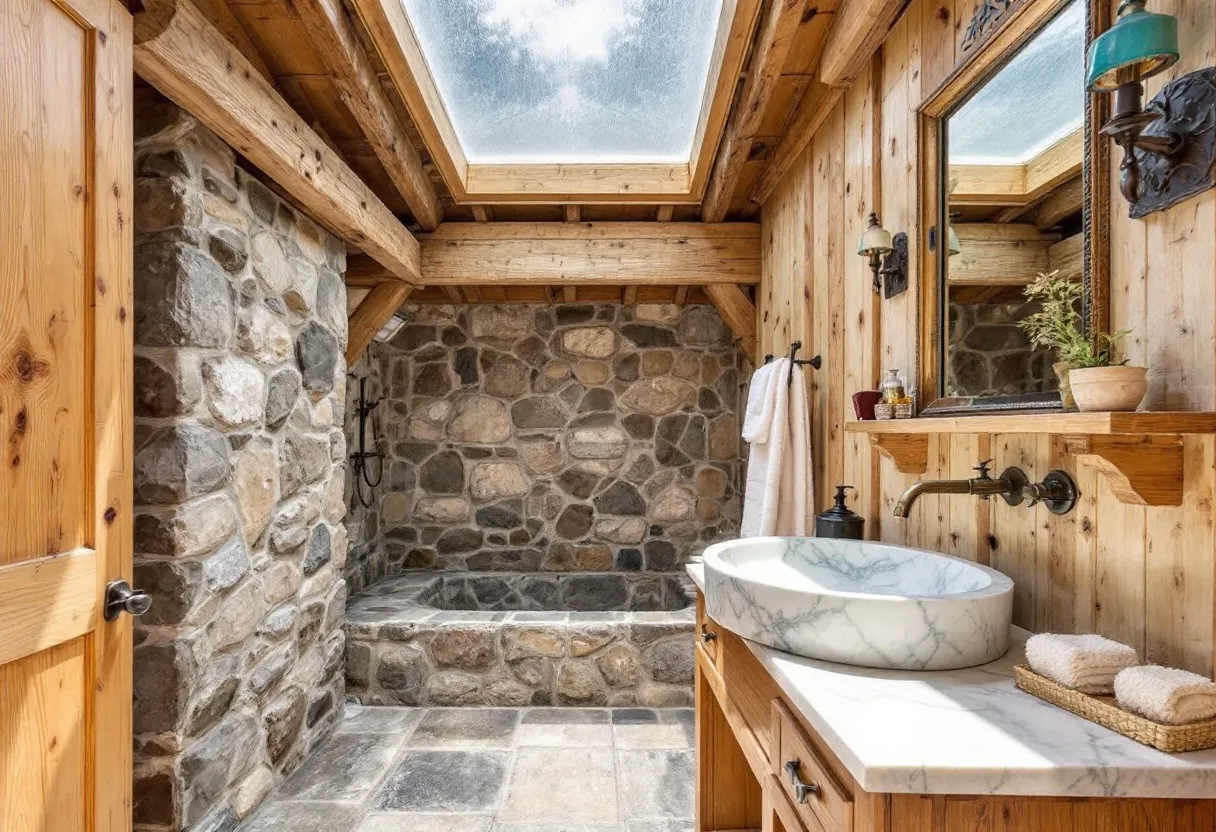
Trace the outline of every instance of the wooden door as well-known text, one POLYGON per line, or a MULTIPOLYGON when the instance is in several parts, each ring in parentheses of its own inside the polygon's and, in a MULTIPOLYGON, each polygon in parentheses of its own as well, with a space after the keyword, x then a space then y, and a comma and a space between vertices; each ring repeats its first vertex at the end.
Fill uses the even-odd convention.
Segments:
POLYGON ((131 21, 117 0, 0 0, 0 830, 7 832, 112 832, 131 828, 131 620, 126 614, 112 624, 103 619, 105 586, 115 578, 130 578, 132 511, 132 162, 131 21))

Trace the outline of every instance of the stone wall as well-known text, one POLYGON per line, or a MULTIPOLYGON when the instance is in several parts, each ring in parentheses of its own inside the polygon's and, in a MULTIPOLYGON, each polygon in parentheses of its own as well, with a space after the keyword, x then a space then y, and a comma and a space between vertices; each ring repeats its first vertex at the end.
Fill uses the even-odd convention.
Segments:
POLYGON ((950 304, 950 338, 948 346, 947 395, 966 396, 1021 394, 1049 392, 1057 389, 1057 381, 1052 366, 1053 352, 1034 348, 1018 322, 1037 309, 1022 301, 1011 303, 950 304))
POLYGON ((161 99, 145 98, 137 110, 135 233, 135 584, 151 592, 155 605, 136 625, 134 696, 136 830, 231 830, 337 724, 343 699, 346 534, 343 497, 346 317, 343 246, 234 165, 234 153, 195 120, 161 99))
POLYGON ((359 558, 348 563, 347 580, 355 587, 410 569, 535 572, 672 571, 711 542, 736 535, 740 508, 738 407, 741 373, 739 353, 715 310, 708 306, 580 304, 556 305, 407 306, 408 322, 391 342, 355 368, 381 380, 374 385, 385 398, 377 412, 386 474, 373 509, 352 514, 347 525, 359 558))

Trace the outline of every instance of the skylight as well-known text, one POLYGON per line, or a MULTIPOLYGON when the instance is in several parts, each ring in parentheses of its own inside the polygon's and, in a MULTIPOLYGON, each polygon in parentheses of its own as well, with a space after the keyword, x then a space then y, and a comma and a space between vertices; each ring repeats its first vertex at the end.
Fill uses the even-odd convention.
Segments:
POLYGON ((690 160, 710 71, 722 0, 402 0, 465 156, 470 164, 525 163, 686 163, 690 160))
POLYGON ((1085 2, 1075 0, 1047 26, 949 119, 949 156, 952 164, 1023 164, 1082 127, 1084 118, 1085 2))

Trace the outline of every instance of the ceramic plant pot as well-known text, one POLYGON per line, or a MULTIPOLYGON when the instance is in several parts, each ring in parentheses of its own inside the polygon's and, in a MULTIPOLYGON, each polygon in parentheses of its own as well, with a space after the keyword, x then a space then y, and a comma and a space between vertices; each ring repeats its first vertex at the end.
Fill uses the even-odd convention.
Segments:
POLYGON ((1108 411, 1123 412, 1136 410, 1147 392, 1146 368, 1131 366, 1111 366, 1069 370, 1069 384, 1079 410, 1085 412, 1108 411))
POLYGON ((1059 392, 1064 410, 1069 411, 1073 411, 1077 409, 1077 405, 1071 390, 1069 379, 1069 374, 1073 367, 1071 363, 1066 361, 1054 362, 1052 366, 1057 378, 1059 392))

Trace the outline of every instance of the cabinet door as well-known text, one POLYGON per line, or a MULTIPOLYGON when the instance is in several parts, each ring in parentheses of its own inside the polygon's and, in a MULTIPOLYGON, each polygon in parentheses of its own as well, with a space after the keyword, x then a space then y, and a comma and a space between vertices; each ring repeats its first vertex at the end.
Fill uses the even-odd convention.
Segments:
POLYGON ((132 387, 131 230, 132 83, 130 15, 116 0, 0 0, 0 828, 7 832, 117 832, 131 827, 131 617, 108 623, 102 616, 107 583, 130 576, 131 542, 132 387))

